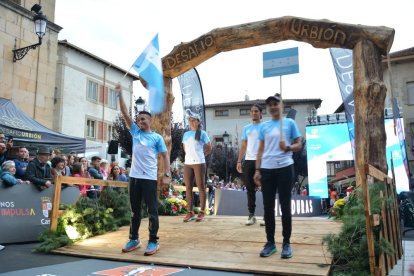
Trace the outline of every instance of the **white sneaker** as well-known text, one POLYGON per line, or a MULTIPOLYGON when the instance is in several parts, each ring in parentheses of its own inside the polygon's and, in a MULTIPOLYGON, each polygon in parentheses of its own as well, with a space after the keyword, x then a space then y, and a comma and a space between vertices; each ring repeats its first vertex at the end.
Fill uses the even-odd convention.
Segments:
POLYGON ((0 250, 3 250, 5 247, 6 246, 0 245, 0 250))
POLYGON ((248 219, 245 224, 246 225, 252 225, 256 223, 256 219, 254 215, 249 215, 248 219))
POLYGON ((260 226, 265 226, 266 225, 264 220, 263 219, 260 223, 260 226))

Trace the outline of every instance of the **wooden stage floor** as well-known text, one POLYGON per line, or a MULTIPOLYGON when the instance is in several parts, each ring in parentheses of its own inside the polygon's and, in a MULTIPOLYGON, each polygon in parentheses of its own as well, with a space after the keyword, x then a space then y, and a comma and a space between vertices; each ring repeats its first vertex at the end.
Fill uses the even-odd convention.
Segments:
POLYGON ((182 223, 183 216, 161 216, 160 221, 160 249, 154 256, 143 256, 148 235, 148 220, 144 219, 141 224, 140 235, 143 247, 129 253, 122 253, 121 249, 127 240, 129 227, 122 227, 117 231, 94 237, 77 243, 73 245, 60 248, 53 252, 68 255, 142 263, 149 263, 159 265, 176 266, 228 271, 267 274, 290 275, 328 275, 332 259, 326 247, 322 245, 322 237, 329 233, 338 233, 342 223, 330 219, 317 217, 307 218, 293 217, 293 230, 291 241, 294 256, 290 259, 280 259, 282 237, 280 217, 276 218, 276 237, 278 253, 264 259, 258 255, 265 242, 265 229, 257 224, 250 226, 243 225, 248 217, 222 216, 207 216, 203 222, 196 222, 182 223))

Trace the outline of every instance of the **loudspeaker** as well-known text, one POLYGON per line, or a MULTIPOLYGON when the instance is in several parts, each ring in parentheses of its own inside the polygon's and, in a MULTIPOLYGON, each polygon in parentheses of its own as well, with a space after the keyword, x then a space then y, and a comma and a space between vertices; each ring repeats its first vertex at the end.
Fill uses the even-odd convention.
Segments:
POLYGON ((111 140, 110 139, 108 148, 107 153, 110 154, 118 154, 118 141, 114 140, 111 140))

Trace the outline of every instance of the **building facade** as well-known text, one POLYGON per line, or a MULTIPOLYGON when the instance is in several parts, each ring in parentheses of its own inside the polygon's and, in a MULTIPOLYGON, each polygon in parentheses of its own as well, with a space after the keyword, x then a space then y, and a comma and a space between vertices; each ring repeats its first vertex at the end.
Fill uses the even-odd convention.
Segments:
POLYGON ((118 99, 114 87, 120 81, 124 91, 124 99, 128 106, 132 106, 133 102, 133 81, 138 80, 138 76, 128 73, 124 79, 126 71, 66 41, 59 41, 58 46, 58 55, 54 109, 55 113, 53 120, 53 128, 58 131, 75 136, 86 138, 86 152, 104 157, 106 153, 106 149, 108 145, 108 141, 113 139, 112 135, 114 131, 113 122, 120 112, 118 99))
POLYGON ((40 3, 36 0, 1 0, 0 6, 0 96, 10 100, 28 115, 34 119, 47 127, 52 128, 54 114, 53 105, 54 99, 58 33, 62 28, 54 23, 55 4, 55 0, 47 0, 41 1, 42 11, 49 21, 47 25, 46 33, 42 40, 42 45, 34 49, 29 50, 24 58, 14 62, 12 49, 21 48, 38 43, 39 40, 34 31, 34 12, 31 12, 32 5, 40 3))
MULTIPOLYGON (((225 132, 229 134, 229 146, 237 148, 239 147, 241 140, 241 133, 244 126, 251 123, 250 110, 253 104, 260 104, 263 108, 263 121, 269 120, 271 118, 266 110, 265 99, 260 99, 256 100, 250 100, 234 102, 210 104, 205 105, 206 121, 206 130, 213 144, 223 142, 223 135, 225 132)), ((295 119, 303 137, 305 136, 305 130, 307 117, 313 112, 320 107, 322 100, 320 99, 284 99, 284 117, 292 108, 297 111, 295 119)))
POLYGON ((386 57, 383 61, 384 75, 384 81, 386 84, 388 89, 387 102, 387 106, 391 108, 391 103, 390 98, 393 97, 397 98, 400 110, 404 119, 404 128, 406 141, 407 157, 411 173, 414 173, 414 47, 396 52, 390 54, 390 59, 391 71, 388 67, 388 60, 386 57))

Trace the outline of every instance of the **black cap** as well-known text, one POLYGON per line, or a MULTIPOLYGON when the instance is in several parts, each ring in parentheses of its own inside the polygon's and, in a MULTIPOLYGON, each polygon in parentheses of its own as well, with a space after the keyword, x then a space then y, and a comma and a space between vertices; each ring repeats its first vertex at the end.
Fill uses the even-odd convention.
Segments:
POLYGON ((275 96, 269 96, 265 101, 266 104, 268 104, 272 101, 280 102, 281 100, 282 99, 278 96, 274 95, 275 96))
POLYGON ((47 154, 51 155, 51 149, 49 147, 45 146, 40 146, 38 149, 37 154, 47 154))

